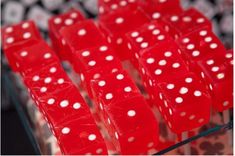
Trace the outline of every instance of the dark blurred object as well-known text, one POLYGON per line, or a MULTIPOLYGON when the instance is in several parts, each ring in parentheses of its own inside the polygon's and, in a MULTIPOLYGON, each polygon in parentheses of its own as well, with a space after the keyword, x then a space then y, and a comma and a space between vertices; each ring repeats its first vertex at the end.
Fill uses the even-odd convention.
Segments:
POLYGON ((25 131, 19 119, 19 117, 15 109, 10 109, 6 111, 1 111, 1 122, 2 126, 1 131, 1 143, 2 141, 1 148, 1 154, 6 155, 4 154, 11 155, 19 154, 24 155, 29 154, 31 155, 36 154, 35 151, 34 151, 30 141, 27 136, 25 131))

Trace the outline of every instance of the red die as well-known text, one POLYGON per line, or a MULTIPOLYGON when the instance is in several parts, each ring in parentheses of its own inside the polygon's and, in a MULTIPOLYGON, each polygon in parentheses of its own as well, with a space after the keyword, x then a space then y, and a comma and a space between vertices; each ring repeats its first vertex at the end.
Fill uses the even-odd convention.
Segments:
POLYGON ((87 90, 91 98, 92 96, 90 88, 90 80, 100 78, 101 75, 112 73, 112 71, 115 71, 122 68, 121 62, 120 61, 111 48, 104 44, 100 46, 92 48, 85 49, 81 51, 76 51, 73 63, 73 68, 79 73, 81 73, 81 79, 83 83, 82 83, 87 90))
POLYGON ((12 61, 12 58, 8 57, 10 56, 17 51, 21 50, 23 46, 24 47, 31 46, 31 45, 36 43, 41 40, 41 37, 35 25, 32 21, 27 21, 16 25, 3 28, 2 31, 2 35, 3 47, 4 51, 7 56, 9 62, 14 71, 17 71, 17 66, 15 60, 12 61))
POLYGON ((42 68, 39 73, 35 73, 26 77, 25 81, 29 88, 34 100, 49 123, 52 129, 52 131, 56 136, 61 149, 64 154, 84 154, 88 153, 97 154, 107 154, 107 152, 104 141, 92 117, 88 106, 80 95, 78 90, 72 83, 68 78, 65 73, 62 69, 60 65, 56 64, 52 64, 47 67, 42 68))
POLYGON ((113 73, 117 71, 122 69, 122 68, 121 64, 111 64, 108 66, 104 66, 87 71, 80 74, 81 83, 85 89, 86 89, 88 93, 91 98, 93 97, 91 89, 91 83, 90 83, 92 79, 98 79, 102 76, 113 73))
POLYGON ((42 39, 33 21, 26 21, 15 25, 3 28, 2 31, 3 48, 5 51, 9 49, 10 48, 14 47, 14 50, 20 49, 24 43, 24 47, 27 46, 34 44, 32 43, 36 43, 39 42, 37 41, 42 39))
POLYGON ((130 78, 126 72, 122 71, 117 71, 110 74, 104 75, 100 78, 92 81, 93 97, 94 95, 96 103, 96 108, 105 121, 106 127, 108 127, 109 133, 113 140, 113 142, 117 149, 121 154, 144 154, 148 153, 148 150, 153 148, 157 146, 158 140, 158 130, 157 121, 155 120, 153 115, 147 104, 134 83, 130 78), (140 148, 133 148, 138 147, 140 148), (145 133, 145 135, 142 134, 145 133))
POLYGON ((105 119, 109 122, 107 124, 114 127, 114 130, 109 133, 112 138, 114 144, 120 154, 154 154, 153 151, 155 151, 159 141, 158 124, 153 114, 142 96, 134 96, 136 97, 126 98, 116 103, 113 103, 109 105, 104 105, 104 112, 106 112, 108 117, 105 119))
POLYGON ((142 76, 147 76, 150 85, 151 87, 153 83, 166 82, 172 79, 175 79, 179 75, 189 72, 188 67, 185 63, 181 56, 181 52, 179 48, 175 42, 173 41, 166 41, 166 42, 159 44, 147 49, 143 50, 141 55, 140 58, 140 68, 139 70, 142 76))
POLYGON ((224 55, 213 55, 205 57, 205 58, 198 62, 198 66, 200 67, 200 71, 199 69, 200 74, 205 81, 208 86, 208 87, 211 92, 213 99, 213 106, 216 110, 221 112, 222 111, 230 108, 233 107, 233 64, 231 64, 232 53, 224 53, 224 55))
POLYGON ((43 41, 38 42, 32 45, 25 46, 21 46, 21 48, 17 50, 12 49, 5 51, 5 53, 8 59, 9 63, 13 69, 15 69, 23 75, 24 75, 44 66, 46 66, 50 63, 59 61, 58 57, 56 55, 47 44, 43 41))
POLYGON ((129 50, 126 41, 125 34, 130 31, 131 31, 137 27, 141 26, 141 25, 146 23, 150 21, 149 20, 143 12, 139 9, 137 9, 133 11, 126 9, 122 9, 103 17, 99 19, 99 23, 102 30, 103 30, 107 37, 108 42, 112 44, 118 55, 121 59, 127 59, 131 57, 127 55, 129 50))
POLYGON ((64 123, 74 118, 74 119, 79 116, 84 116, 89 115, 91 116, 89 108, 87 104, 85 103, 78 90, 75 86, 68 86, 65 88, 63 88, 54 92, 49 93, 49 92, 43 96, 37 97, 36 96, 35 100, 38 104, 40 109, 45 115, 50 123, 52 123, 53 127, 59 126, 62 123, 64 123))
POLYGON ((140 6, 149 16, 151 18, 154 20, 160 21, 162 17, 169 15, 178 14, 180 14, 182 12, 182 8, 181 8, 179 0, 149 0, 147 1, 143 1, 140 6))
POLYGON ((178 15, 179 14, 172 15, 164 18, 163 20, 165 23, 165 30, 168 32, 176 39, 183 35, 185 35, 191 32, 196 30, 205 28, 206 27, 210 29, 210 30, 212 29, 211 22, 199 12, 192 8, 188 10, 178 15))
POLYGON ((99 16, 104 16, 110 13, 119 9, 127 8, 133 10, 131 9, 136 9, 138 6, 138 4, 140 0, 120 0, 122 1, 118 0, 98 0, 99 10, 99 16))
POLYGON ((90 70, 94 70, 97 68, 103 67, 106 66, 112 66, 118 65, 116 66, 121 66, 121 63, 119 59, 114 52, 112 48, 108 47, 108 45, 107 44, 103 44, 103 45, 91 48, 88 48, 78 51, 75 52, 74 62, 74 67, 76 71, 85 72, 89 71, 90 70))
POLYGON ((96 47, 98 46, 106 43, 106 40, 101 32, 92 20, 87 20, 74 24, 75 25, 65 27, 60 30, 60 32, 62 36, 72 52, 73 53, 79 50, 84 50, 82 49, 96 47))
POLYGON ((147 24, 146 24, 132 31, 127 33, 126 35, 128 43, 128 47, 130 50, 130 54, 128 54, 132 57, 130 58, 135 67, 138 68, 138 62, 140 54, 140 51, 143 49, 151 47, 156 44, 158 44, 166 41, 167 40, 172 40, 172 39, 158 23, 159 22, 152 22, 147 24))
POLYGON ((51 39, 52 44, 54 49, 62 59, 68 59, 71 53, 69 50, 68 46, 64 40, 63 39, 60 33, 60 29, 67 26, 72 25, 80 21, 82 21, 85 19, 81 13, 79 11, 75 10, 72 10, 63 14, 57 15, 59 16, 54 16, 51 18, 50 19, 48 23, 49 25, 49 35, 51 39))
POLYGON ((73 84, 65 72, 62 68, 63 67, 57 62, 54 63, 49 64, 46 66, 31 72, 24 76, 24 81, 26 85, 27 85, 29 89, 31 94, 33 94, 34 98, 37 98, 45 96, 64 89, 73 86, 73 84))
POLYGON ((160 83, 155 88, 155 96, 157 106, 167 123, 169 127, 173 132, 177 133, 181 133, 184 131, 188 131, 201 126, 209 122, 210 114, 211 98, 204 85, 200 80, 195 74, 190 73, 182 76, 178 76, 178 78, 169 80, 171 81, 160 83))
POLYGON ((210 30, 206 29, 200 29, 202 30, 195 31, 178 39, 177 41, 182 51, 182 53, 186 59, 186 60, 190 60, 192 64, 192 67, 195 68, 195 63, 200 60, 206 57, 207 56, 211 56, 215 54, 222 54, 226 53, 226 50, 222 43, 210 30))
POLYGON ((136 96, 140 94, 140 92, 139 90, 127 73, 124 71, 117 70, 110 74, 103 75, 103 76, 95 80, 92 80, 91 89, 92 87, 93 95, 94 97, 97 102, 105 105, 109 105, 111 103, 115 103, 126 98, 136 96))
POLYGON ((55 134, 57 137, 58 142, 63 153, 63 154, 70 155, 74 154, 75 155, 86 155, 84 154, 91 155, 96 155, 98 154, 107 155, 107 150, 103 139, 93 119, 90 115, 82 116, 78 115, 77 117, 69 118, 72 119, 66 122, 62 122, 58 127, 55 127, 55 134))
MULTIPOLYGON (((94 120, 91 115, 89 108, 79 93, 78 89, 74 86, 73 86, 71 81, 67 80, 66 76, 55 81, 55 77, 59 77, 59 75, 65 74, 59 67, 54 64, 47 68, 49 69, 43 68, 42 73, 32 77, 33 81, 37 80, 37 83, 33 82, 29 82, 27 83, 35 100, 46 119, 52 127, 52 131, 56 136, 61 149, 64 154, 84 154, 88 153, 97 154, 107 154, 106 146, 102 137, 96 125, 94 120), (50 83, 48 78, 40 78, 48 71, 50 76, 52 71, 54 77, 51 77, 50 83), (41 82, 42 79, 47 87, 41 87, 43 82, 41 82), (39 90, 45 94, 38 94, 39 90), (53 88, 57 88, 57 90, 53 90, 53 88)), ((30 77, 25 77, 28 78, 30 79, 30 77)))

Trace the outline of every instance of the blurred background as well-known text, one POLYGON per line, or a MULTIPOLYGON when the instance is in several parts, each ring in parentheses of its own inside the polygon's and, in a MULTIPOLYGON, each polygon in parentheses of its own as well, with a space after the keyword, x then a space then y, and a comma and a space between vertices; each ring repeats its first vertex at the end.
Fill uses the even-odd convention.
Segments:
MULTIPOLYGON (((1 131, 1 154, 40 154, 35 149, 37 145, 31 140, 33 140, 31 133, 28 129, 24 129, 29 125, 34 126, 36 125, 30 122, 21 122, 29 116, 34 119, 39 118, 35 112, 36 108, 32 109, 33 105, 32 101, 27 101, 27 110, 17 106, 15 103, 25 101, 27 94, 24 90, 24 87, 17 83, 20 79, 15 79, 16 84, 17 82, 16 88, 11 88, 10 92, 7 84, 5 83, 3 75, 10 71, 5 58, 2 54, 1 63, 1 73, 2 71, 1 80, 1 116, 2 114, 1 122, 2 126, 1 131), (22 95, 16 95, 23 99, 12 98, 12 90, 18 91, 14 93, 22 95), (22 112, 30 110, 25 116, 16 112, 22 111, 22 112)), ((34 20, 40 30, 43 37, 48 41, 47 24, 47 20, 52 16, 67 11, 72 7, 80 10, 89 18, 95 18, 97 13, 97 0, 1 0, 1 26, 17 23, 23 20, 31 19, 34 20)), ((233 0, 181 0, 182 6, 185 8, 192 6, 196 8, 210 19, 213 24, 214 31, 228 49, 233 48, 233 0)), ((45 136, 48 143, 44 150, 48 150, 46 153, 56 154, 57 150, 56 145, 53 144, 53 138, 48 134, 38 134, 45 136)), ((209 145, 205 146, 211 148, 212 152, 214 150, 215 154, 223 154, 222 149, 217 153, 215 149, 221 148, 221 146, 209 145)), ((44 123, 37 123, 36 126, 40 126, 44 123)), ((2 49, 1 52, 3 54, 2 49)))

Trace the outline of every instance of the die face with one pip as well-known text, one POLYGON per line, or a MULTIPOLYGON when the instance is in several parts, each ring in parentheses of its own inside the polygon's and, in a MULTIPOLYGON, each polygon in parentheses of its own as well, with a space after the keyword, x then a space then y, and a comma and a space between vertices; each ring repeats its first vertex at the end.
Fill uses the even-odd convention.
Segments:
POLYGON ((96 25, 92 20, 84 20, 86 21, 82 21, 70 26, 65 27, 60 30, 60 32, 62 36, 72 52, 73 53, 79 50, 82 50, 87 48, 90 47, 90 48, 99 46, 106 43, 106 40, 101 32, 96 25))
POLYGON ((60 29, 61 29, 64 27, 69 26, 81 21, 85 20, 84 16, 78 11, 73 9, 63 14, 57 15, 59 16, 54 16, 51 18, 50 19, 48 23, 49 25, 49 35, 51 39, 52 45, 55 51, 61 59, 68 59, 71 53, 69 50, 68 46, 65 41, 62 37, 60 33, 60 29))
POLYGON ((158 127, 157 122, 155 118, 147 104, 142 96, 137 96, 133 97, 127 98, 126 99, 118 102, 103 106, 105 114, 107 112, 108 119, 105 120, 109 120, 108 123, 113 125, 115 130, 113 133, 114 135, 113 142, 117 149, 122 154, 146 154, 152 149, 156 149, 159 141, 158 127))
POLYGON ((101 18, 98 20, 101 29, 104 33, 105 34, 108 41, 114 48, 115 49, 117 54, 120 58, 122 60, 128 59, 130 56, 127 55, 129 50, 127 44, 125 34, 130 31, 150 21, 149 19, 141 9, 130 10, 128 9, 122 9, 101 18))

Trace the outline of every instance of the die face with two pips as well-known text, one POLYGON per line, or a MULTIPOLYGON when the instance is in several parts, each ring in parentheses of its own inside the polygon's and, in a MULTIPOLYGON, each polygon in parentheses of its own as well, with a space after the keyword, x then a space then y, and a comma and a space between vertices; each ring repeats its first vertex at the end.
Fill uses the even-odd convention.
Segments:
POLYGON ((9 26, 2 28, 1 33, 2 31, 2 43, 3 49, 6 55, 11 66, 14 71, 18 71, 19 65, 18 60, 16 59, 20 59, 21 62, 23 58, 23 57, 27 55, 27 52, 21 51, 22 45, 26 48, 31 45, 37 43, 41 41, 42 39, 35 25, 32 21, 25 21, 18 24, 11 26, 9 26), (13 56, 11 55, 18 55, 20 56, 13 56))
POLYGON ((173 37, 176 39, 177 39, 182 36, 190 33, 197 30, 201 30, 203 28, 207 28, 211 30, 212 30, 212 26, 210 21, 198 11, 192 8, 191 8, 187 10, 182 12, 183 13, 172 15, 167 16, 169 17, 164 17, 163 21, 165 30, 173 37))
POLYGON ((63 14, 61 14, 57 16, 53 16, 53 17, 49 19, 48 23, 49 27, 49 34, 52 44, 53 49, 55 50, 59 57, 63 60, 70 60, 71 58, 71 52, 68 46, 62 36, 60 32, 61 29, 65 27, 73 25, 77 23, 85 20, 85 17, 78 11, 73 9, 63 14))
POLYGON ((108 41, 112 46, 115 50, 120 59, 123 60, 129 59, 130 57, 128 54, 129 49, 126 41, 126 37, 125 34, 130 31, 150 21, 149 19, 142 10, 138 9, 134 10, 130 10, 126 9, 124 10, 119 10, 115 12, 101 18, 98 21, 100 28, 104 33, 105 34, 108 41))

